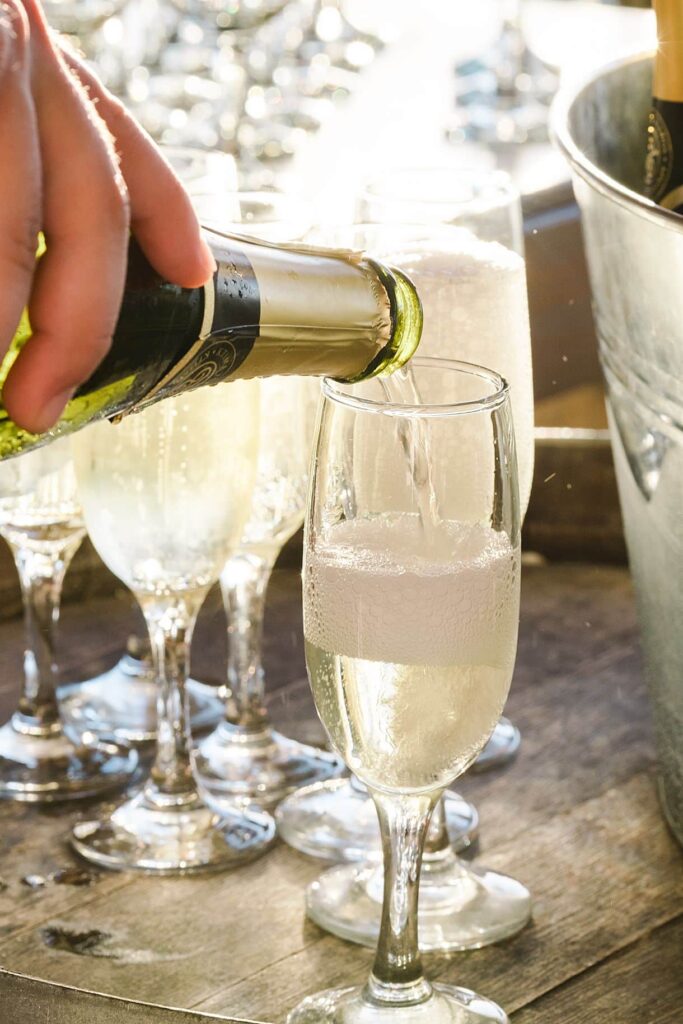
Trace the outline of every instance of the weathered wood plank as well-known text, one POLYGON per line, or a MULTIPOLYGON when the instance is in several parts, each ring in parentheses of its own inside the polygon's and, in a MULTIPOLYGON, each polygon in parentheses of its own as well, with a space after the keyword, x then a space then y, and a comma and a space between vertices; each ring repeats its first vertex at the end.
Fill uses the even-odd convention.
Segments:
MULTIPOLYGON (((543 565, 526 571, 518 668, 508 710, 525 734, 520 757, 508 770, 464 779, 460 789, 476 801, 482 816, 482 857, 489 866, 515 874, 532 887, 536 902, 533 926, 507 944, 450 959, 429 958, 429 974, 481 989, 514 1011, 536 1005, 587 977, 595 964, 613 961, 623 949, 683 912, 683 871, 680 851, 664 828, 654 792, 647 702, 637 653, 631 590, 624 570, 543 565)), ((370 966, 371 953, 327 936, 304 919, 302 890, 324 867, 279 845, 265 858, 230 875, 164 880, 104 873, 93 885, 82 889, 50 885, 35 893, 20 884, 22 873, 48 873, 73 862, 64 839, 79 808, 39 810, 0 805, 0 874, 11 884, 0 896, 0 962, 9 969, 128 998, 277 1023, 303 995, 324 986, 362 982, 370 966)), ((277 573, 269 597, 269 641, 266 658, 273 716, 289 730, 320 735, 303 675, 300 626, 300 583, 295 571, 277 573)), ((114 658, 119 646, 110 623, 130 621, 130 611, 113 603, 114 619, 107 614, 108 602, 93 601, 73 617, 74 651, 114 658)), ((225 630, 216 594, 206 606, 197 655, 219 681, 223 677, 225 630)), ((21 651, 21 637, 0 625, 0 670, 21 651)))
MULTIPOLYGON (((370 953, 325 936, 303 919, 302 886, 319 871, 319 866, 282 849, 232 876, 176 880, 129 879, 124 892, 99 893, 61 914, 42 918, 42 928, 64 928, 67 934, 99 931, 105 938, 88 953, 79 955, 43 946, 37 925, 1 945, 0 957, 7 967, 120 995, 134 992, 136 999, 162 1001, 240 1017, 278 1022, 288 1006, 316 987, 361 981, 369 966, 370 953)), ((489 857, 493 867, 514 872, 533 885, 536 901, 534 926, 510 943, 448 961, 430 957, 430 973, 486 991, 512 1009, 552 988, 683 910, 683 875, 680 852, 662 826, 649 777, 641 777, 529 833, 525 846, 513 843, 489 857), (640 835, 643 821, 648 825, 647 836, 640 835)))
POLYGON ((644 1024, 649 1021, 658 1024, 680 1024, 683 1008, 683 971, 680 966, 683 949, 683 920, 680 916, 601 963, 595 966, 513 1015, 513 1024, 594 1024, 597 1020, 616 1024, 644 1024))
POLYGON ((0 960, 9 968, 67 984, 83 985, 113 994, 190 1007, 220 986, 224 978, 235 979, 258 973, 277 959, 284 959, 317 939, 316 931, 304 921, 302 896, 304 884, 316 876, 318 866, 294 864, 295 854, 283 849, 274 854, 240 870, 239 874, 186 879, 128 879, 126 887, 111 898, 107 893, 38 920, 0 945, 0 960), (71 937, 96 936, 87 949, 70 952, 71 937), (62 941, 52 944, 55 934, 62 941))
POLYGON ((90 1024, 93 1020, 100 1024, 179 1024, 208 1024, 212 1021, 229 1021, 233 1024, 246 1024, 222 1016, 208 1015, 138 1002, 52 984, 31 977, 5 972, 0 967, 0 1008, 3 1003, 12 1007, 12 1024, 40 1024, 44 1021, 54 1024, 90 1024))
MULTIPOLYGON (((482 991, 512 1011, 553 988, 683 911, 683 856, 660 819, 651 778, 641 774, 628 783, 529 831, 522 844, 517 840, 490 852, 487 860, 492 868, 514 874, 531 887, 534 895, 534 924, 508 943, 449 958, 430 956, 427 961, 430 976, 482 991)), ((360 981, 369 968, 370 954, 319 932, 320 941, 232 986, 224 973, 225 989, 193 1006, 215 1012, 230 1012, 267 1021, 279 1021, 284 1009, 317 989, 360 981)))
MULTIPOLYGON (((83 906, 102 892, 116 898, 116 893, 130 881, 126 876, 107 872, 92 872, 90 885, 59 884, 49 881, 50 876, 75 866, 77 862, 67 842, 70 827, 82 811, 57 807, 42 809, 20 804, 0 803, 0 950, 7 938, 15 938, 47 916, 66 912, 75 905, 83 906)), ((96 805, 91 801, 91 811, 96 805)))

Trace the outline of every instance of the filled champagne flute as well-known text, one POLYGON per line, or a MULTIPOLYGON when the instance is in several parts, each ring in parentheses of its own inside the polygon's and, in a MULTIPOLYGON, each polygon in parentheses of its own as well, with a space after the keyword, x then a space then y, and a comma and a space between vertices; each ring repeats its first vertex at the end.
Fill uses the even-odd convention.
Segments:
MULTIPOLYGON (((278 830, 287 843, 304 853, 333 861, 363 861, 369 856, 377 860, 381 857, 375 810, 364 788, 354 778, 341 780, 337 779, 305 787, 286 799, 275 812, 278 830)), ((407 254, 425 247, 446 267, 459 243, 460 234, 449 226, 426 227, 417 221, 392 226, 392 244, 388 245, 385 226, 370 223, 337 228, 321 228, 310 234, 315 244, 334 244, 352 248, 359 245, 373 252, 381 251, 382 247, 393 248, 392 258, 405 259, 407 254)), ((458 850, 465 848, 476 836, 478 825, 477 810, 456 793, 448 792, 445 797, 446 827, 450 843, 458 850)))
MULTIPOLYGON (((376 224, 355 226, 364 239, 376 234, 371 247, 397 263, 413 278, 423 300, 424 324, 422 348, 428 356, 464 356, 496 367, 511 382, 511 400, 518 457, 521 508, 525 511, 531 488, 534 455, 531 353, 524 259, 521 254, 521 213, 518 194, 505 174, 480 175, 436 169, 432 171, 396 171, 366 189, 359 201, 359 213, 373 214, 376 224), (400 211, 411 215, 419 223, 409 227, 397 220, 400 211)), ((475 948, 506 938, 526 926, 532 910, 529 891, 515 879, 459 860, 448 818, 448 802, 442 802, 433 815, 424 854, 420 906, 420 944, 425 951, 453 951, 475 948)), ((382 880, 370 849, 359 866, 326 873, 309 896, 309 912, 313 919, 343 937, 370 945, 375 943, 380 923, 382 880)), ((302 835, 310 847, 321 829, 310 820, 313 803, 319 808, 322 795, 294 796, 278 811, 278 827, 289 842, 291 822, 296 821, 295 846, 302 835), (291 806, 297 799, 298 822, 291 806)), ((518 747, 520 733, 504 718, 484 748, 487 766, 509 760, 518 747)), ((362 846, 359 833, 351 849, 362 846)))
POLYGON ((78 500, 69 442, 64 440, 0 464, 0 532, 10 547, 19 574, 23 603, 26 640, 21 693, 18 709, 0 731, 0 797, 31 802, 45 802, 91 796, 126 782, 137 766, 137 755, 126 747, 109 740, 70 731, 61 716, 56 690, 58 677, 57 636, 62 585, 68 567, 86 532, 78 500))
MULTIPOLYGON (((129 743, 142 744, 154 741, 156 734, 156 680, 147 637, 133 634, 128 637, 125 651, 111 668, 97 676, 80 682, 71 682, 60 688, 59 696, 64 716, 80 730, 86 729, 115 736, 129 743)), ((237 177, 234 159, 229 154, 186 147, 161 146, 163 154, 192 197, 200 195, 207 204, 209 199, 220 205, 221 196, 236 189, 237 177)), ((195 732, 212 727, 220 720, 222 707, 214 688, 191 678, 187 685, 190 696, 192 728, 195 732)))
POLYGON ((390 383, 386 391, 378 381, 346 386, 325 380, 304 546, 304 625, 307 665, 316 707, 333 746, 371 793, 379 816, 384 856, 384 903, 373 969, 366 986, 327 991, 308 997, 288 1015, 288 1024, 451 1022, 457 1024, 508 1021, 501 1007, 469 990, 428 982, 423 976, 418 947, 417 905, 421 856, 430 816, 444 789, 471 764, 500 717, 513 673, 519 612, 520 531, 515 449, 507 386, 499 374, 455 360, 414 359, 414 396, 390 383))
MULTIPOLYGON (((198 748, 196 766, 203 785, 216 797, 254 798, 261 805, 272 806, 297 787, 338 774, 342 766, 336 757, 284 736, 272 728, 264 701, 265 681, 261 659, 262 634, 267 586, 278 553, 303 522, 313 424, 319 393, 319 381, 293 377, 265 378, 260 382, 260 444, 257 474, 248 521, 239 547, 225 565, 220 580, 228 623, 228 680, 224 721, 198 748)), ((278 192, 239 192, 220 196, 196 195, 195 208, 205 224, 231 224, 231 228, 274 243, 298 240, 309 231, 312 215, 311 207, 296 197, 278 192)))
POLYGON ((201 783, 214 797, 255 799, 262 806, 271 806, 299 786, 338 774, 344 766, 335 756, 283 736, 273 728, 264 702, 265 682, 261 656, 263 624, 267 586, 279 551, 303 523, 312 430, 313 402, 317 403, 319 384, 296 376, 260 380, 260 439, 258 467, 249 515, 240 543, 224 565, 220 579, 228 622, 228 694, 224 721, 198 747, 195 764, 201 783))
POLYGON ((108 568, 135 594, 147 623, 158 689, 157 751, 150 776, 141 791, 101 817, 77 823, 71 836, 75 849, 88 860, 113 869, 135 868, 163 874, 232 867, 263 852, 274 838, 273 821, 264 813, 233 808, 213 809, 202 796, 193 777, 187 689, 190 641, 199 608, 241 535, 253 487, 258 445, 258 388, 251 382, 234 382, 169 399, 118 424, 100 423, 74 439, 75 462, 85 519, 92 542, 108 568))
MULTIPOLYGON (((497 369, 510 383, 518 458, 522 519, 526 511, 532 486, 534 457, 534 405, 531 348, 521 203, 519 192, 508 175, 500 171, 485 172, 438 167, 426 169, 397 168, 366 184, 357 197, 357 221, 381 225, 379 243, 388 251, 395 249, 416 281, 427 312, 422 351, 426 355, 469 359, 497 369), (427 241, 409 253, 396 226, 408 220, 439 231, 446 226, 460 229, 447 254, 427 241)), ((504 764, 514 757, 520 745, 520 732, 508 719, 502 718, 473 768, 484 769, 504 764)))

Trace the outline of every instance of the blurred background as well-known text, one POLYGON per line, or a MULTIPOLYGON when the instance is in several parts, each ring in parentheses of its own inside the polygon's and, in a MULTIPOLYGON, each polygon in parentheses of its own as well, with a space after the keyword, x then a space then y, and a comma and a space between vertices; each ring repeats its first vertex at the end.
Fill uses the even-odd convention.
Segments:
MULTIPOLYGON (((51 25, 68 36, 158 142, 221 152, 215 171, 226 189, 271 190, 312 200, 320 224, 353 220, 353 200, 363 185, 395 167, 502 168, 511 175, 522 196, 536 396, 536 469, 533 495, 525 526, 527 548, 548 557, 625 561, 625 553, 610 452, 579 221, 566 164, 548 138, 548 110, 560 81, 583 75, 607 60, 652 47, 655 37, 654 15, 645 5, 571 0, 420 0, 240 0, 44 0, 51 25)), ((110 586, 86 544, 67 579, 67 593, 110 586)), ((16 612, 16 580, 8 564, 0 575, 8 616, 16 612)))
POLYGON ((654 45, 654 16, 645 2, 624 4, 583 0, 477 0, 477 4, 449 0, 292 0, 44 0, 52 25, 69 36, 155 139, 164 144, 222 151, 231 158, 218 166, 227 188, 271 189, 312 199, 319 223, 352 220, 354 197, 366 182, 395 167, 499 167, 509 172, 522 195, 534 363, 537 428, 537 481, 527 526, 527 545, 549 555, 623 559, 624 551, 615 492, 578 216, 565 162, 548 139, 548 109, 560 80, 585 75, 604 62, 654 45), (603 501, 584 501, 587 490, 601 494, 603 501))

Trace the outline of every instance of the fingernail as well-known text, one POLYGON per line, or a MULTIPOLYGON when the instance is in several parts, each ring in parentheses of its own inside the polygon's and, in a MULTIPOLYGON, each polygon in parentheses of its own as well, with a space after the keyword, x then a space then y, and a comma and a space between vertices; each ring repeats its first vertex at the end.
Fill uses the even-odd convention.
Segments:
POLYGON ((73 395, 76 389, 74 387, 70 387, 61 391, 46 401, 36 419, 37 425, 36 433, 42 433, 54 426, 59 419, 66 405, 73 395))

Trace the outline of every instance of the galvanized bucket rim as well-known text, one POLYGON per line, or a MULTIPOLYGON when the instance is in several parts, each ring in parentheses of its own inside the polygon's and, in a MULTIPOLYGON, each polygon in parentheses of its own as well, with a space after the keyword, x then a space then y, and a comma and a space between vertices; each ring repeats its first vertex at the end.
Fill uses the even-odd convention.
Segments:
MULTIPOLYGON (((571 132, 570 117, 573 108, 585 91, 599 80, 622 68, 652 60, 655 51, 650 50, 609 62, 580 81, 561 87, 553 103, 550 116, 550 132, 554 142, 563 153, 574 171, 597 191, 634 213, 667 228, 678 231, 683 230, 683 221, 680 215, 658 205, 648 198, 630 189, 613 178, 587 157, 576 142, 571 132)), ((643 145, 643 162, 645 158, 645 139, 643 145)))

